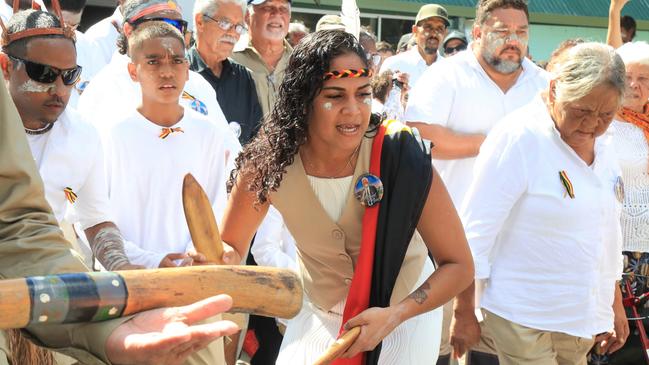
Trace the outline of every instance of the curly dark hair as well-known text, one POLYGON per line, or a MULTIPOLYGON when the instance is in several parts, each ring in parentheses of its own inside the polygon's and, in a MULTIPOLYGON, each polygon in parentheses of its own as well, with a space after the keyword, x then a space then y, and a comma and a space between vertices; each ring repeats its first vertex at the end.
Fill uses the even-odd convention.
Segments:
POLYGON ((479 0, 476 4, 476 15, 475 22, 480 25, 484 24, 489 17, 491 12, 497 9, 504 9, 511 8, 523 11, 526 15, 526 16, 529 21, 528 0, 479 0))
MULTIPOLYGON (((340 30, 322 30, 311 34, 304 38, 294 50, 289 60, 284 78, 279 88, 277 100, 271 113, 264 120, 259 132, 251 142, 245 146, 235 161, 235 169, 231 175, 228 185, 230 189, 235 183, 238 175, 246 176, 250 182, 246 189, 256 194, 256 204, 262 204, 266 202, 271 191, 276 191, 279 187, 287 167, 292 164, 300 146, 307 141, 308 117, 313 107, 313 100, 323 87, 323 75, 330 70, 331 61, 341 55, 352 53, 358 55, 366 68, 370 67, 364 51, 358 40, 352 35, 340 30)), ((380 123, 379 115, 372 115, 367 133, 372 133, 380 123)))

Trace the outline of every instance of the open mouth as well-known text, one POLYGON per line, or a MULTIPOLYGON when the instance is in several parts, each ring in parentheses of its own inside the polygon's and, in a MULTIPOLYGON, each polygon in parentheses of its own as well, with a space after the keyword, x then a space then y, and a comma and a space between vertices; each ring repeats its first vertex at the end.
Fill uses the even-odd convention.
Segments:
POLYGON ((336 128, 341 134, 348 135, 353 135, 357 133, 360 129, 360 124, 341 124, 336 126, 336 128))

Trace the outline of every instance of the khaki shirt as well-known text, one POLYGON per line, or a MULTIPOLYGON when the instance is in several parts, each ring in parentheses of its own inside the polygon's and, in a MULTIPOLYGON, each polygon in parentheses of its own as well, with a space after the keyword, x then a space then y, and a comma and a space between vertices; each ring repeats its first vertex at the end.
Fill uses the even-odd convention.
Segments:
MULTIPOLYGON (((0 279, 68 272, 79 272, 88 271, 70 245, 66 242, 50 208, 45 199, 42 180, 39 176, 25 136, 19 116, 5 87, 0 87, 0 279)), ((56 350, 78 359, 85 364, 101 364, 108 363, 104 348, 107 338, 115 328, 128 319, 124 318, 107 322, 76 325, 55 325, 30 327, 27 331, 35 337, 34 342, 56 350)), ((0 364, 8 363, 4 351, 0 349, 0 364)))
POLYGON ((284 77, 289 58, 293 50, 289 43, 285 39, 284 44, 284 52, 282 56, 274 70, 270 70, 259 53, 253 46, 251 41, 245 49, 233 53, 232 58, 238 63, 246 67, 251 71, 255 84, 260 103, 262 107, 263 116, 267 116, 271 112, 274 105, 279 87, 284 77))

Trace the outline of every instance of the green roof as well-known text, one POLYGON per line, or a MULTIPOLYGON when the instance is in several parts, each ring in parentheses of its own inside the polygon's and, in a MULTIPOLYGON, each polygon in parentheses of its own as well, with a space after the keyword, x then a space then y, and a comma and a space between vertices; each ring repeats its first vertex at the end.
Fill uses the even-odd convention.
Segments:
MULTIPOLYGON (((528 0, 530 14, 531 13, 554 14, 571 16, 588 17, 608 17, 608 13, 610 0, 528 0)), ((630 15, 639 20, 649 20, 649 0, 633 0, 627 4, 623 10, 623 15, 630 15)), ((437 3, 443 5, 461 6, 475 8, 476 0, 440 0, 436 1, 414 0, 399 0, 402 2, 410 2, 422 4, 431 3, 437 3)))
MULTIPOLYGON (((528 0, 531 19, 533 23, 555 24, 596 27, 606 27, 610 0, 528 0)), ((440 4, 447 8, 450 15, 471 18, 475 17, 475 8, 476 0, 356 0, 362 12, 369 12, 389 14, 410 15, 415 14, 422 4, 433 3, 440 4)), ((649 0, 633 0, 627 4, 621 14, 633 16, 638 23, 638 30, 649 30, 649 0)), ((321 7, 331 9, 340 8, 341 0, 320 0, 321 7)), ((293 0, 298 4, 316 8, 312 0, 293 0)))

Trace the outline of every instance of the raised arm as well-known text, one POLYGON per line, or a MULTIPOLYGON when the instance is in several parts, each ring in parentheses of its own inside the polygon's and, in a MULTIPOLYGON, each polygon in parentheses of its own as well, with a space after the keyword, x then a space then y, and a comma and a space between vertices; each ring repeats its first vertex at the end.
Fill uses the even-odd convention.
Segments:
POLYGON ((608 27, 607 36, 607 44, 614 48, 618 48, 622 46, 623 42, 621 34, 621 11, 626 4, 630 0, 611 0, 609 11, 608 27))

